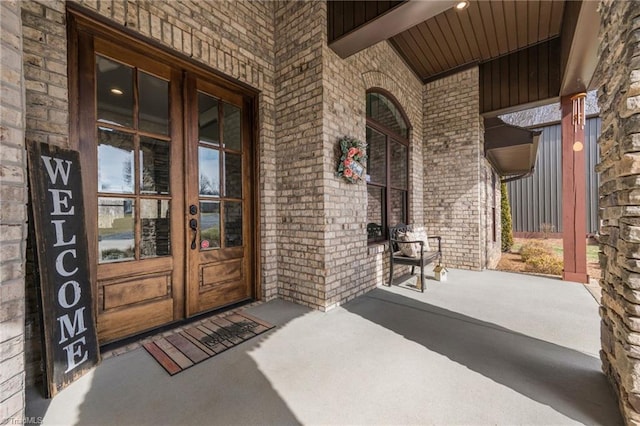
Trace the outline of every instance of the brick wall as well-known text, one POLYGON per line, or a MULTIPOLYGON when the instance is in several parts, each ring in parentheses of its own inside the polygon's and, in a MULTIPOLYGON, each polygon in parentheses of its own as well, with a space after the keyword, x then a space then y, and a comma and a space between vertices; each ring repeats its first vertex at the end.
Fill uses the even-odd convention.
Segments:
POLYGON ((600 57, 599 72, 604 78, 598 92, 598 99, 602 120, 602 131, 598 142, 602 159, 595 169, 600 173, 600 218, 602 222, 600 230, 600 264, 603 272, 600 284, 602 288, 601 327, 602 350, 600 354, 604 370, 618 394, 622 413, 628 425, 640 425, 640 323, 637 318, 640 313, 640 195, 640 40, 637 36, 640 32, 640 2, 608 1, 601 2, 600 57))
POLYGON ((27 179, 24 128, 24 85, 22 67, 22 34, 19 2, 14 1, 2 1, 0 5, 0 26, 2 30, 0 37, 0 251, 0 424, 14 422, 24 417, 24 388, 25 374, 24 370, 25 298, 25 256, 27 179))
POLYGON ((323 118, 325 209, 326 219, 327 293, 326 308, 339 305, 388 281, 388 256, 383 245, 367 246, 367 191, 365 182, 351 184, 335 175, 341 152, 337 146, 338 138, 347 135, 366 141, 366 91, 375 88, 384 89, 395 97, 406 114, 412 129, 409 136, 409 221, 416 224, 423 224, 422 145, 422 84, 387 42, 381 42, 342 61, 325 43, 324 50, 324 113, 323 118))
POLYGON ((427 84, 424 90, 424 184, 425 190, 424 199, 425 221, 430 234, 443 236, 443 257, 446 264, 452 267, 477 270, 485 268, 485 230, 483 226, 485 205, 482 195, 484 169, 482 121, 479 114, 478 68, 473 68, 427 84))

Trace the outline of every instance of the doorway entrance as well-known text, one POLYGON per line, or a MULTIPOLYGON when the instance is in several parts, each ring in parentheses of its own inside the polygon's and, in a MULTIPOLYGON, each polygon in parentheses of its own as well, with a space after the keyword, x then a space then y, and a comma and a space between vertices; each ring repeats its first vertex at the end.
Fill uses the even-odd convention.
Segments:
POLYGON ((118 39, 114 31, 105 35, 83 28, 83 18, 74 16, 77 36, 77 72, 70 99, 77 99, 77 143, 81 156, 91 275, 97 307, 97 329, 101 345, 201 313, 254 298, 254 248, 252 128, 252 96, 204 72, 179 66, 180 61, 167 60, 167 52, 157 56, 149 54, 150 48, 137 41, 118 39))

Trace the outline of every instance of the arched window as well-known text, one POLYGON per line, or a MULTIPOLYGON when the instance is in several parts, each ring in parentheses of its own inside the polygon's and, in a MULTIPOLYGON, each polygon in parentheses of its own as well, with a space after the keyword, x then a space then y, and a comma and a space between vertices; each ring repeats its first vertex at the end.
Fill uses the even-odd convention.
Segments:
POLYGON ((367 187, 368 195, 367 218, 367 226, 368 240, 372 242, 384 240, 388 236, 388 227, 408 222, 408 141, 409 126, 404 114, 390 95, 377 91, 367 92, 366 105, 367 126, 366 133, 368 154, 367 159, 367 187))

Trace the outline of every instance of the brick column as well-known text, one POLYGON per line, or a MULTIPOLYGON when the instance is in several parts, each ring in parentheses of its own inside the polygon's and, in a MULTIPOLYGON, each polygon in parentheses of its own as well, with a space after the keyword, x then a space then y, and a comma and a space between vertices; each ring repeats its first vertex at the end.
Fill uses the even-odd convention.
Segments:
POLYGON ((26 222, 26 164, 24 126, 24 88, 22 66, 22 32, 20 6, 18 1, 1 1, 0 6, 0 26, 2 30, 0 37, 0 124, 0 425, 20 420, 24 415, 25 398, 24 393, 25 372, 24 361, 25 285, 24 277, 26 222))
POLYGON ((603 273, 600 283, 602 288, 601 327, 602 350, 600 354, 604 370, 618 395, 622 412, 627 424, 640 426, 640 36, 640 2, 634 2, 606 0, 600 3, 601 26, 600 31, 600 62, 598 70, 602 84, 597 94, 602 118, 602 131, 598 142, 602 159, 596 168, 600 175, 600 242, 601 246, 600 261, 603 273))

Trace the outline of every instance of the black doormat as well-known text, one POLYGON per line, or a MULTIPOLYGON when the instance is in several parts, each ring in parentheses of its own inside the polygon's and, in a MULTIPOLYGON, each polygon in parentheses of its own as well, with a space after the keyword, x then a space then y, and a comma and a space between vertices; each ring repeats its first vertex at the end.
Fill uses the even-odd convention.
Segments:
POLYGON ((276 327, 244 312, 239 312, 225 317, 206 320, 198 325, 170 335, 156 339, 143 345, 147 351, 170 375, 174 375, 190 367, 214 356, 228 349, 267 331, 276 327))

